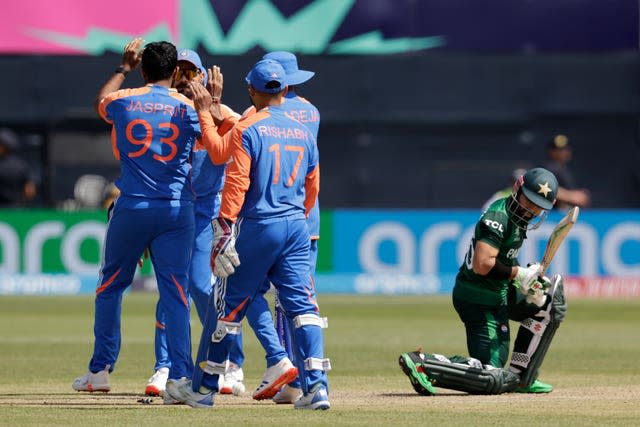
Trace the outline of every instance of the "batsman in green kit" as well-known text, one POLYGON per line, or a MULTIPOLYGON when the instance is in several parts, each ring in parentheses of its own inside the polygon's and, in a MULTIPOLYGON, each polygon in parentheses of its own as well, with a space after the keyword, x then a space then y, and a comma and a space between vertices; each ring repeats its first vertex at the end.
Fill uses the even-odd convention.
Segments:
POLYGON ((404 353, 400 356, 399 364, 418 393, 428 395, 435 394, 434 385, 476 394, 497 394, 507 392, 549 393, 553 387, 537 380, 538 370, 558 326, 566 314, 562 277, 557 275, 550 279, 541 276, 542 268, 538 262, 521 268, 517 258, 527 232, 539 226, 555 203, 558 187, 556 177, 544 168, 534 168, 523 174, 515 183, 513 194, 492 203, 477 222, 471 244, 457 275, 452 297, 454 306, 465 327, 469 357, 455 356, 448 358, 438 354, 426 354, 419 351, 404 353), (520 324, 508 370, 504 368, 508 361, 510 338, 509 320, 517 320, 520 324))

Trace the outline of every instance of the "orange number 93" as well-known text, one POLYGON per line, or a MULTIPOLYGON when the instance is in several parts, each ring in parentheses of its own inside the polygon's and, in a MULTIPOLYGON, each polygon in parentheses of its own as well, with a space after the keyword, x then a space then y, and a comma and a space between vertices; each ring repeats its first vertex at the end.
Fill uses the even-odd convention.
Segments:
MULTIPOLYGON (((151 145, 153 137, 153 131, 152 127, 148 121, 141 119, 134 119, 126 126, 126 136, 128 141, 133 145, 142 146, 138 150, 128 153, 129 158, 136 158, 145 154, 149 149, 151 145), (134 127, 138 125, 144 127, 145 133, 143 138, 136 138, 133 134, 134 127)), ((164 163, 172 160, 177 153, 177 148, 175 141, 180 134, 179 128, 174 123, 161 123, 157 126, 160 128, 168 128, 172 131, 168 137, 159 139, 162 144, 167 144, 170 148, 170 152, 164 156, 157 154, 153 154, 153 158, 164 163)))

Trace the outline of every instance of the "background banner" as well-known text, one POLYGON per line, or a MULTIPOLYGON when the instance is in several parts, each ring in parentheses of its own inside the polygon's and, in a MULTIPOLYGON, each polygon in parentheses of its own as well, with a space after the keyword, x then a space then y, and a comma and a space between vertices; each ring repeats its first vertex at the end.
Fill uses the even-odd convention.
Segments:
MULTIPOLYGON (((363 210, 322 211, 319 248, 317 288, 320 293, 409 294, 449 293, 455 281, 455 276, 469 245, 474 226, 480 215, 476 210, 363 210)), ((93 293, 98 278, 104 234, 107 226, 105 213, 101 211, 67 212, 52 210, 2 210, 0 214, 0 294, 21 293, 93 293)), ((640 296, 640 211, 634 210, 584 211, 552 261, 549 274, 562 273, 570 278, 572 290, 576 295, 607 297, 612 296, 640 296)), ((518 258, 524 264, 541 259, 550 232, 563 215, 554 211, 540 228, 530 232, 518 258)), ((147 260, 135 279, 134 288, 153 289, 151 263, 147 260)))
POLYGON ((201 45, 208 53, 216 55, 242 55, 259 46, 266 50, 288 50, 309 54, 392 54, 427 49, 470 51, 605 51, 638 49, 638 2, 627 0, 588 0, 559 2, 554 0, 487 0, 480 2, 461 0, 299 0, 244 0, 224 1, 202 0, 112 0, 108 2, 89 0, 27 0, 20 2, 5 2, 0 19, 0 53, 101 55, 106 52, 119 52, 131 38, 140 36, 147 40, 169 40, 183 47, 195 49, 201 45))

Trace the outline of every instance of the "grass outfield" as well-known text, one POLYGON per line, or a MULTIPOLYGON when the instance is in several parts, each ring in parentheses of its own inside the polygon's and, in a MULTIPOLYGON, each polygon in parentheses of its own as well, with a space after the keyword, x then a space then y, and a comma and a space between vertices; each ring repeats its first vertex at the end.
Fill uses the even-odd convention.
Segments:
MULTIPOLYGON (((246 334, 245 396, 218 396, 214 410, 197 410, 182 406, 162 406, 160 398, 148 403, 139 402, 147 379, 152 373, 155 295, 133 293, 125 296, 123 310, 123 345, 116 371, 111 376, 112 391, 107 394, 76 393, 70 388, 73 378, 84 373, 92 350, 93 299, 89 297, 46 297, 0 296, 0 425, 64 425, 159 426, 332 425, 400 426, 405 425, 458 425, 463 426, 502 425, 610 426, 637 425, 640 414, 640 301, 586 300, 570 301, 568 316, 558 332, 542 368, 541 379, 554 385, 556 389, 549 395, 508 394, 497 396, 471 396, 441 389, 438 396, 426 397, 416 395, 397 365, 398 354, 422 346, 427 351, 448 355, 466 352, 463 329, 447 297, 401 297, 320 295, 319 301, 324 315, 329 317, 325 349, 334 367, 330 374, 331 410, 322 412, 294 411, 290 406, 252 401, 249 393, 258 383, 264 369, 263 354, 251 331, 246 334)), ((194 320, 193 334, 199 339, 200 325, 194 320)))

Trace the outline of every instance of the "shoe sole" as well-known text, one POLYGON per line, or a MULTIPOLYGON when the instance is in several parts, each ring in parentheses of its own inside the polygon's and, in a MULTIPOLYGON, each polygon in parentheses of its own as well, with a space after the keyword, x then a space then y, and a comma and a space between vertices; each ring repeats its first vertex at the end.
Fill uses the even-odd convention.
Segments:
POLYGON ((166 405, 187 405, 193 408, 213 408, 214 402, 210 405, 201 403, 196 401, 187 400, 183 401, 177 399, 166 389, 163 404, 166 405))
POLYGON ((314 404, 302 407, 295 407, 295 409, 306 410, 326 410, 330 409, 330 403, 327 401, 323 401, 321 402, 317 402, 314 404))
POLYGON ((521 389, 516 389, 513 391, 517 393, 530 394, 542 394, 549 393, 553 391, 553 388, 549 389, 533 388, 523 388, 521 389))
POLYGON ((110 387, 105 387, 95 388, 90 384, 88 384, 86 389, 73 389, 79 392, 87 392, 91 393, 96 392, 108 393, 110 391, 110 387))
POLYGON ((269 399, 273 398, 282 387, 292 381, 297 377, 298 373, 298 369, 294 367, 288 370, 269 386, 253 396, 252 396, 254 400, 262 400, 269 399))
POLYGON ((213 404, 211 405, 203 404, 196 402, 186 401, 185 404, 193 408, 213 408, 214 405, 213 404))
POLYGON ((154 385, 148 385, 145 389, 145 395, 154 397, 161 396, 164 390, 162 390, 156 386, 154 385))
POLYGON ((425 396, 432 396, 436 394, 431 384, 426 385, 421 383, 417 378, 417 373, 415 365, 408 355, 403 354, 399 358, 398 363, 402 370, 409 378, 411 384, 415 391, 419 394, 425 396))

